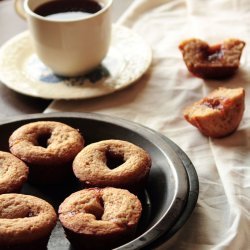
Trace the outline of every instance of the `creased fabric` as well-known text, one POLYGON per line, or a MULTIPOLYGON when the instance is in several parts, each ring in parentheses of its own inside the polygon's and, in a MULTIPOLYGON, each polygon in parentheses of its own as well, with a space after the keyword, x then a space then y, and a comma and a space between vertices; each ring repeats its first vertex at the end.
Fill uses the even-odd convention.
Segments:
POLYGON ((128 88, 111 95, 87 100, 75 101, 55 101, 45 112, 65 111, 102 113, 127 119, 143 124, 164 134, 176 143, 187 153, 194 165, 198 174, 200 187, 200 193, 197 205, 190 219, 174 237, 158 249, 181 249, 246 250, 250 249, 250 65, 249 60, 250 50, 250 1, 244 0, 187 0, 136 0, 134 3, 120 19, 119 23, 128 26, 143 37, 153 49, 153 60, 150 68, 137 83, 128 88), (184 120, 182 112, 186 106, 203 97, 219 86, 232 88, 237 87, 244 87, 246 91, 246 109, 241 123, 236 133, 221 139, 213 139, 205 137, 195 128, 184 120), (188 72, 177 45, 184 39, 193 37, 203 39, 210 43, 217 43, 228 38, 239 38, 246 42, 239 71, 230 79, 222 81, 206 81, 195 77, 188 72))

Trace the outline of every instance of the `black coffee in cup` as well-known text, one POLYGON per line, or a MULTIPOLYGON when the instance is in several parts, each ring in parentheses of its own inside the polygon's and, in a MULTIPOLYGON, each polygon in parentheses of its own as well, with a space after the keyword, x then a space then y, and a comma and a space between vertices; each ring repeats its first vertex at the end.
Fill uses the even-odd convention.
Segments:
POLYGON ((87 16, 95 13, 101 10, 102 6, 97 2, 93 0, 55 0, 53 1, 47 2, 43 4, 42 4, 34 10, 35 13, 41 16, 59 20, 72 19, 87 16))

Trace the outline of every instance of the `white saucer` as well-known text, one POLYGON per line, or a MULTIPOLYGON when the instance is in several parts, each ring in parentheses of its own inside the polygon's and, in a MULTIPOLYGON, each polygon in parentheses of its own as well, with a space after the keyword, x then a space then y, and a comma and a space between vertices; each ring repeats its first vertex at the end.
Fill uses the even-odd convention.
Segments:
POLYGON ((108 94, 124 88, 132 84, 143 75, 150 65, 152 58, 151 49, 142 38, 129 29, 122 26, 113 25, 111 46, 108 54, 100 66, 92 72, 82 77, 65 78, 54 75, 51 70, 46 67, 37 57, 33 49, 31 39, 28 31, 19 34, 4 44, 0 50, 0 81, 8 87, 19 93, 31 96, 49 99, 82 99, 100 96, 108 94))

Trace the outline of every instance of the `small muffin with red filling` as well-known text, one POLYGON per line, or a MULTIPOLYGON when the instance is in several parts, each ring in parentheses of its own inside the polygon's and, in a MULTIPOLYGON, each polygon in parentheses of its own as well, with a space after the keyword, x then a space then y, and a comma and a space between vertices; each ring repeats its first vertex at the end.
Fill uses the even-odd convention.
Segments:
POLYGON ((135 195, 124 189, 107 187, 105 188, 91 188, 82 190, 74 193, 64 200, 59 209, 59 218, 64 228, 67 237, 75 249, 96 250, 109 250, 124 244, 132 239, 135 235, 137 227, 142 211, 142 206, 140 201, 135 195))
POLYGON ((238 39, 229 39, 224 41, 220 44, 212 45, 211 46, 206 42, 199 39, 193 39, 184 40, 179 46, 179 48, 182 53, 184 61, 189 71, 198 77, 206 79, 222 79, 227 78, 233 75, 239 67, 242 51, 245 46, 245 42, 238 39))
POLYGON ((212 92, 206 97, 196 102, 184 110, 184 116, 186 120, 194 126, 198 128, 204 135, 216 138, 227 136, 235 131, 239 125, 243 116, 244 111, 245 107, 245 92, 243 88, 238 88, 232 89, 221 87, 212 92))

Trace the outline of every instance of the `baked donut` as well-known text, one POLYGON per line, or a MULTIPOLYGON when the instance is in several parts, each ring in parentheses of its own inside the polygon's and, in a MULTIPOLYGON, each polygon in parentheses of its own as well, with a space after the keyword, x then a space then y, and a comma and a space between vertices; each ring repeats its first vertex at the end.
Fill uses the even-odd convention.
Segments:
POLYGON ((21 160, 11 154, 7 152, 0 151, 0 194, 7 193, 12 193, 19 192, 21 189, 24 183, 27 181, 28 175, 29 170, 25 163, 21 161, 21 160))
POLYGON ((237 39, 230 39, 226 40, 221 44, 213 45, 211 46, 206 42, 199 39, 189 39, 184 41, 179 45, 179 49, 181 50, 185 64, 190 72, 199 77, 207 79, 222 79, 227 78, 233 75, 239 67, 242 51, 245 45, 245 42, 237 39))
POLYGON ((40 121, 36 122, 32 122, 22 126, 13 132, 9 139, 9 147, 12 154, 24 161, 28 165, 30 170, 29 181, 39 184, 55 184, 62 181, 71 174, 73 177, 72 166, 72 162, 74 158, 84 145, 84 140, 81 134, 75 129, 67 125, 60 122, 50 121, 40 121))
POLYGON ((73 246, 77 249, 93 250, 100 249, 112 249, 129 241, 135 236, 136 230, 142 211, 141 203, 135 195, 126 190, 109 187, 101 189, 97 188, 84 189, 68 196, 59 207, 59 219, 64 228, 67 237, 73 246))
POLYGON ((85 187, 108 187, 106 186, 128 189, 133 192, 136 192, 143 188, 148 177, 151 166, 151 159, 148 153, 141 148, 129 142, 120 140, 104 140, 90 144, 83 149, 77 155, 73 162, 73 170, 75 175, 83 185, 85 187))
POLYGON ((53 208, 50 204, 43 200, 39 198, 33 196, 20 194, 2 194, 0 197, 0 250, 34 250, 47 249, 46 247, 51 233, 56 223, 57 217, 55 212, 53 208))
POLYGON ((221 87, 212 92, 206 97, 188 107, 184 111, 184 115, 185 119, 193 125, 197 127, 204 135, 216 138, 223 137, 232 133, 237 129, 242 118, 244 112, 245 104, 244 105, 245 97, 245 92, 243 88, 238 88, 232 89, 221 87))

